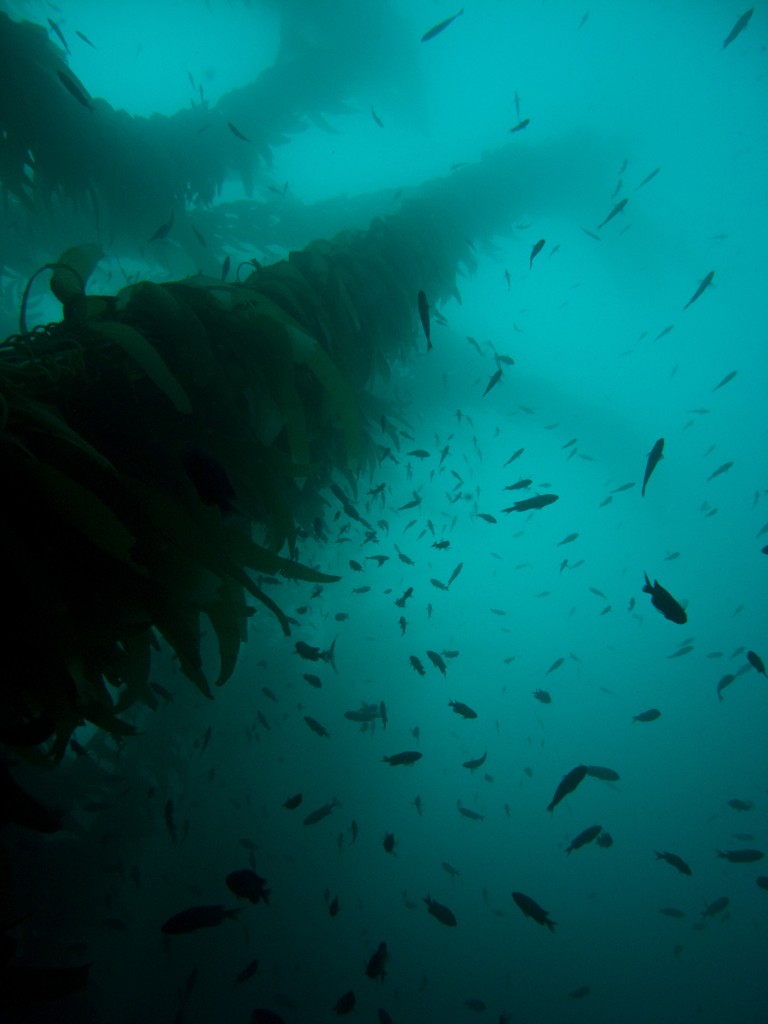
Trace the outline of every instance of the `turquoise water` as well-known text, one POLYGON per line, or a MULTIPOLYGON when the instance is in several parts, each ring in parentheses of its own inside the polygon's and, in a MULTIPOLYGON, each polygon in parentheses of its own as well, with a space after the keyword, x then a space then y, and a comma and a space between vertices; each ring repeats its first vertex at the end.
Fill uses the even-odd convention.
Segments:
MULTIPOLYGON (((315 41, 327 59, 296 61, 297 95, 328 95, 324 116, 276 146, 267 178, 308 204, 330 203, 330 233, 354 223, 354 197, 421 185, 502 146, 518 146, 526 171, 509 185, 519 192, 454 299, 440 306, 427 355, 414 300, 413 355, 377 388, 400 442, 373 427, 383 458, 350 498, 377 534, 371 541, 328 491, 323 541, 309 535, 299 546, 302 560, 343 577, 314 597, 308 584, 281 584, 279 603, 298 622, 288 640, 265 615, 256 616, 236 674, 211 704, 201 699, 166 652, 158 653, 153 679, 174 696, 156 713, 135 713, 140 734, 122 747, 82 731, 88 757, 69 757, 38 791, 67 809, 67 829, 52 840, 13 838, 21 894, 40 909, 26 936, 26 952, 49 964, 92 963, 89 987, 33 1020, 248 1021, 255 1008, 269 1008, 290 1023, 330 1020, 339 997, 356 994, 351 1020, 414 1022, 765 1022, 768 1013, 768 863, 732 863, 717 851, 768 850, 768 682, 746 659, 749 650, 768 660, 766 433, 766 12, 760 7, 727 49, 722 43, 744 10, 740 3, 474 2, 436 37, 420 43, 425 31, 457 11, 440 3, 280 4, 130 5, 65 4, 4 6, 12 14, 84 31, 99 49, 73 48, 71 65, 92 95, 135 114, 171 113, 189 103, 188 70, 213 105, 269 67, 283 38, 315 41), (163 936, 160 925, 180 910, 199 904, 241 908, 237 918, 187 935, 163 936), (250 866, 268 881, 269 905, 242 903, 225 886, 227 873, 250 866), (645 572, 686 608, 685 625, 666 620, 642 591, 645 572), (578 765, 611 768, 616 782, 588 776, 548 814, 560 779, 578 765), (522 914, 511 893, 522 891, 550 913, 553 931, 522 914), (541 510, 503 513, 514 502, 549 492, 559 499, 541 510), (344 715, 364 703, 387 707, 365 730, 344 715), (582 831, 595 824, 614 841, 565 851, 582 831), (366 965, 383 940, 389 953, 384 979, 366 978, 366 965), (334 651, 335 663, 302 661, 295 641, 334 651), (640 496, 648 452, 661 437, 665 453, 640 496), (458 923, 448 927, 426 911, 426 896, 450 908, 458 923), (388 766, 382 759, 408 749, 424 755, 412 766, 388 766), (690 866, 690 877, 655 855, 673 852, 690 866), (462 701, 478 713, 474 720, 454 714, 448 701, 462 701), (326 818, 305 826, 307 814, 338 800, 326 818), (237 975, 256 958, 254 977, 236 984, 237 975), (710 270, 713 284, 684 309, 710 270), (655 721, 632 721, 653 707, 662 713, 655 721), (444 677, 426 651, 444 656, 444 677), (626 208, 598 228, 624 197, 626 208), (488 753, 474 772, 463 764, 488 753), (316 735, 305 715, 331 734, 316 735)), ((162 268, 147 258, 143 273, 161 278, 162 268)), ((243 197, 233 176, 222 197, 243 197)), ((212 637, 205 664, 217 675, 212 637)))

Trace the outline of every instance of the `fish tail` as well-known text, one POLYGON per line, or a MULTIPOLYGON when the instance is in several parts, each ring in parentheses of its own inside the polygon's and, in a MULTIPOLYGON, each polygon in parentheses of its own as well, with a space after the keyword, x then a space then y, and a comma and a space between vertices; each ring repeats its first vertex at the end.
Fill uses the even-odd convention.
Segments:
POLYGON ((325 651, 325 660, 330 663, 333 668, 336 673, 337 671, 337 666, 336 666, 334 653, 335 649, 335 644, 338 637, 335 637, 330 647, 326 653, 325 651))
POLYGON ((645 580, 645 584, 643 588, 643 593, 652 593, 653 591, 650 581, 646 573, 644 573, 645 580))

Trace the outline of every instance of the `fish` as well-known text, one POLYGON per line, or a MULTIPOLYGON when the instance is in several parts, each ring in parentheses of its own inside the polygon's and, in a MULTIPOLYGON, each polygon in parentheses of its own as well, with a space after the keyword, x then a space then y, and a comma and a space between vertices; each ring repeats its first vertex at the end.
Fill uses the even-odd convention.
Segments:
POLYGON ((282 806, 287 809, 292 810, 298 807, 302 802, 303 798, 303 794, 300 792, 288 798, 283 802, 282 806))
POLYGON ((694 650, 694 646, 691 644, 686 644, 680 648, 672 654, 668 656, 668 659, 672 659, 680 657, 686 655, 694 650))
POLYGON ((345 1015, 349 1013, 353 1010, 356 1003, 356 998, 353 990, 349 990, 339 998, 332 1009, 338 1015, 345 1015))
POLYGON ((661 717, 661 713, 657 708, 653 708, 632 717, 632 722, 650 722, 656 720, 661 717))
POLYGON ((569 854, 573 851, 593 841, 602 832, 602 825, 594 825, 585 829, 574 838, 566 849, 566 853, 569 854))
POLYGON ((588 770, 586 765, 579 765, 568 772, 560 782, 550 803, 547 807, 548 811, 552 812, 554 808, 564 797, 573 792, 585 777, 588 770))
POLYGON ((331 735, 324 726, 311 716, 304 716, 304 720, 311 730, 321 737, 328 737, 331 735))
POLYGON ((462 805, 460 801, 457 801, 457 808, 460 813, 471 820, 479 821, 484 820, 484 816, 481 814, 473 810, 462 805))
POLYGON ((344 713, 344 717, 351 721, 362 722, 368 722, 373 721, 380 716, 380 706, 373 704, 369 704, 362 702, 360 709, 348 711, 344 713))
POLYGON ((529 262, 529 269, 532 269, 533 262, 535 258, 538 254, 543 248, 546 243, 546 239, 541 239, 533 245, 530 255, 529 262))
POLYGON ((647 184, 660 172, 661 168, 657 167, 645 177, 635 189, 636 192, 638 190, 647 184))
POLYGON ((717 685, 717 694, 718 698, 722 703, 722 691, 734 681, 736 677, 734 674, 727 674, 722 676, 717 685))
POLYGON ((505 490, 512 490, 525 489, 529 487, 533 482, 531 478, 522 478, 514 483, 504 487, 505 490))
POLYGON ((87 94, 75 79, 71 75, 60 70, 57 70, 57 75, 64 86, 71 95, 83 106, 94 113, 95 108, 87 94))
POLYGON ((512 896, 515 902, 525 916, 546 927, 552 932, 556 926, 557 922, 551 920, 547 911, 542 908, 535 900, 523 893, 519 892, 512 892, 512 896))
POLYGON ((67 54, 71 52, 61 29, 57 23, 50 18, 47 18, 48 22, 54 32, 61 42, 64 49, 67 54))
POLYGON ((570 543, 574 542, 579 537, 579 533, 574 532, 568 535, 560 541, 558 542, 557 546, 561 546, 570 543))
POLYGON ((302 641, 295 642, 295 651, 302 659, 316 662, 320 660, 330 664, 336 671, 336 665, 334 656, 336 637, 328 650, 322 651, 317 647, 312 646, 302 641))
POLYGON ((259 961, 255 959, 251 961, 240 971, 235 980, 235 984, 241 984, 257 974, 259 961))
POLYGON ((482 397, 485 397, 489 392, 500 380, 502 376, 502 371, 499 367, 492 375, 489 380, 482 397))
POLYGON ((420 290, 417 297, 418 309, 422 326, 427 343, 427 352, 432 349, 431 337, 430 312, 429 303, 423 290, 420 290))
POLYGON ((85 34, 78 30, 76 30, 76 35, 83 41, 93 49, 97 49, 95 45, 85 34))
POLYGON ((758 876, 756 879, 756 884, 761 888, 768 891, 768 876, 758 876))
POLYGON ((524 448, 519 448, 508 458, 504 465, 505 467, 520 457, 524 452, 524 448))
POLYGON ((551 696, 546 690, 538 689, 532 692, 534 697, 540 702, 544 704, 551 704, 551 696))
POLYGON ((605 781, 619 781, 620 777, 618 773, 614 770, 609 768, 598 766, 587 766, 587 774, 592 777, 605 781))
POLYGON ((486 513, 480 512, 476 512, 477 517, 482 519, 490 524, 497 524, 497 519, 493 515, 486 513))
POLYGON ((520 120, 516 125, 509 129, 509 133, 515 133, 525 129, 530 123, 530 118, 525 118, 527 119, 520 120))
POLYGON ((433 899, 428 895, 424 900, 429 913, 441 923, 447 926, 457 926, 457 919, 451 910, 446 906, 433 899))
POLYGON ((659 438, 654 444, 650 452, 648 453, 641 492, 641 496, 644 496, 647 484, 654 470, 663 457, 664 438, 659 438))
POLYGON ((549 674, 554 671, 561 667, 564 662, 564 657, 560 657, 554 661, 547 670, 544 675, 549 674))
POLYGON ((318 689, 322 687, 322 682, 320 678, 316 674, 310 673, 304 673, 302 678, 312 686, 318 689))
POLYGON ((677 869, 680 873, 691 876, 692 872, 688 864, 680 857, 674 853, 654 851, 657 859, 662 859, 677 869))
POLYGON ((433 665, 445 676, 446 674, 446 666, 444 661, 440 654, 434 651, 428 650, 426 653, 433 665))
POLYGON ((624 198, 617 203, 604 220, 598 227, 598 231, 603 227, 621 212, 622 212, 628 203, 628 199, 624 198))
POLYGON ((663 328, 657 335, 654 339, 654 341, 657 341, 671 332, 674 328, 674 324, 670 324, 663 328))
POLYGON ((541 509, 559 500, 559 496, 552 494, 543 494, 519 501, 514 504, 511 507, 501 510, 506 513, 541 509))
POLYGON ((369 959, 366 968, 366 976, 372 979, 380 978, 384 978, 386 973, 385 968, 388 957, 388 954, 386 942, 381 941, 376 950, 369 959))
POLYGON ((737 376, 738 371, 735 370, 728 373, 712 390, 716 391, 730 382, 737 376))
POLYGON ((241 869, 228 874, 225 880, 230 891, 254 904, 262 900, 268 906, 270 891, 266 886, 266 880, 250 869, 241 869))
POLYGON ((749 663, 756 671, 766 677, 766 667, 761 657, 755 652, 751 650, 748 650, 746 656, 749 663))
POLYGON ((383 847, 386 852, 394 855, 395 841, 395 837, 393 833, 386 833, 384 840, 382 842, 383 847))
POLYGON ((659 911, 662 915, 673 918, 680 919, 686 917, 685 912, 674 907, 660 907, 659 911))
POLYGON ((384 125, 376 113, 372 105, 371 105, 370 109, 372 117, 375 122, 380 128, 384 128, 384 125))
POLYGON ((713 901, 713 902, 706 906, 701 916, 707 916, 712 917, 726 909, 730 902, 729 897, 723 896, 713 901))
POLYGON ((750 20, 753 13, 754 8, 750 8, 739 17, 731 30, 723 42, 721 49, 724 49, 737 38, 746 27, 750 20))
POLYGON ((696 301, 712 283, 715 271, 710 271, 704 277, 695 292, 682 309, 686 309, 696 301))
POLYGON ((463 568, 463 562, 457 564, 457 565, 452 572, 450 577, 446 586, 448 588, 454 582, 461 572, 463 568))
POLYGON ((232 122, 227 122, 227 125, 233 135, 239 139, 246 142, 251 142, 232 122))
POLYGON ((409 660, 411 665, 418 675, 422 676, 425 675, 425 670, 423 664, 417 656, 411 655, 409 660))
POLYGON ((417 751, 404 751, 394 755, 382 757, 382 761, 392 766, 405 765, 411 766, 417 761, 423 757, 422 753, 417 751))
POLYGON ((449 701, 449 705, 455 713, 467 719, 473 719, 478 717, 477 713, 467 705, 461 702, 455 701, 449 701))
POLYGON ((613 844, 613 838, 609 832, 604 832, 599 835, 596 841, 598 846, 602 848, 610 848, 613 844))
POLYGON ((707 479, 707 483, 716 477, 725 473, 734 465, 733 461, 727 461, 714 470, 707 479))
POLYGON ((401 608, 405 607, 406 602, 413 594, 413 587, 408 587, 400 598, 396 599, 394 603, 401 608))
POLYGON ((440 34, 463 13, 464 9, 462 8, 455 14, 436 24, 421 37, 421 42, 426 42, 431 40, 440 34))
POLYGON ((730 807, 738 811, 743 812, 751 810, 754 806, 754 802, 750 800, 745 800, 734 798, 727 801, 730 807))
POLYGON ((678 624, 685 624, 687 620, 687 613, 672 595, 655 580, 652 586, 646 572, 643 592, 651 594, 651 602, 664 616, 668 620, 678 624))
POLYGON ((173 915, 165 921, 161 927, 162 932, 169 935, 184 934, 204 928, 215 927, 228 918, 235 919, 240 912, 239 909, 226 910, 222 905, 202 905, 188 908, 173 915))
POLYGON ((717 857, 727 859, 732 863, 753 863, 764 858, 764 852, 754 849, 740 849, 738 850, 729 850, 723 851, 717 850, 717 857))
POLYGON ((487 758, 487 750, 481 757, 463 762, 463 767, 473 771, 475 770, 484 764, 487 758))
POLYGON ((332 813, 336 807, 341 806, 340 802, 334 797, 331 802, 326 804, 307 815, 302 823, 307 826, 317 823, 332 813))

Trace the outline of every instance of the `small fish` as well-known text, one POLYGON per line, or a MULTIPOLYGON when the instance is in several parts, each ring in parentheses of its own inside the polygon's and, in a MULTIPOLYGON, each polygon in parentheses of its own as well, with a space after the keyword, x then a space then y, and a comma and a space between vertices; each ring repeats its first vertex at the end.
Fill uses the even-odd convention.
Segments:
POLYGON ((480 757, 475 759, 469 760, 463 763, 463 767, 473 771, 475 770, 484 764, 487 758, 487 751, 480 757))
POLYGON ((303 798, 303 794, 300 792, 288 798, 283 802, 282 806, 287 809, 292 810, 298 807, 302 802, 303 798))
POLYGON ((388 853, 394 855, 394 849, 396 844, 395 837, 393 833, 387 833, 382 843, 384 850, 388 853))
POLYGON ((222 282, 226 281, 226 279, 229 273, 231 265, 231 259, 229 255, 227 255, 223 262, 222 266, 221 277, 222 282))
POLYGON ((520 892, 512 892, 512 896, 515 902, 521 910, 525 917, 529 917, 538 923, 545 926, 552 932, 556 926, 557 922, 552 921, 548 916, 548 912, 544 909, 530 897, 520 892))
POLYGON ((672 654, 668 656, 668 659, 672 659, 684 656, 693 651, 694 649, 693 645, 689 644, 683 646, 676 651, 672 654))
POLYGON ((338 1015, 345 1015, 349 1013, 353 1010, 356 1003, 356 998, 353 991, 349 990, 339 998, 332 1009, 338 1015))
POLYGON ((656 720, 661 717, 661 713, 657 708, 653 708, 632 717, 632 722, 650 722, 656 720))
POLYGON ((598 225, 598 230, 602 229, 610 221, 621 212, 622 212, 628 203, 628 199, 624 198, 618 202, 600 225, 598 225))
POLYGON ((540 702, 544 704, 551 704, 551 695, 545 690, 538 689, 533 692, 533 696, 540 702))
POLYGON ((324 726, 315 719, 309 716, 304 716, 304 720, 311 730, 321 737, 328 737, 331 735, 324 726))
POLYGON ((477 812, 460 804, 460 801, 457 801, 457 809, 462 815, 471 820, 480 821, 484 820, 484 816, 477 812))
POLYGON ((60 26, 50 18, 47 18, 48 22, 54 32, 59 39, 66 53, 70 54, 69 48, 60 26))
POLYGON ((250 869, 241 869, 228 874, 225 880, 230 891, 254 904, 262 900, 266 905, 269 901, 270 890, 266 886, 266 880, 250 869))
POLYGON ((376 113, 372 105, 371 105, 370 109, 372 117, 375 122, 380 128, 384 128, 384 125, 376 113))
POLYGON ((247 142, 251 142, 232 122, 227 122, 227 125, 233 135, 234 135, 241 140, 247 142))
POLYGON ((754 802, 750 800, 744 800, 736 798, 728 800, 728 805, 737 811, 744 812, 751 810, 754 806, 754 802))
POLYGON ((529 262, 529 269, 532 269, 533 262, 535 258, 538 254, 543 248, 546 243, 546 239, 541 239, 533 245, 530 255, 529 262))
POLYGON ((455 15, 451 16, 436 24, 421 37, 421 42, 426 42, 431 40, 441 33, 454 21, 462 14, 464 9, 462 7, 455 15))
POLYGON ((258 960, 254 959, 240 971, 235 980, 235 984, 242 984, 256 974, 258 970, 258 960))
POLYGON ((746 656, 749 663, 756 671, 764 676, 767 676, 766 667, 762 658, 755 652, 751 650, 748 650, 746 656))
POLYGON ((733 380, 737 375, 738 371, 734 370, 727 374, 712 390, 715 391, 721 388, 733 380))
POLYGON ((677 624, 685 624, 687 620, 687 613, 672 595, 655 580, 652 586, 646 572, 643 592, 651 594, 651 604, 659 610, 666 619, 677 624))
POLYGON ((92 42, 86 35, 78 30, 76 30, 76 35, 88 45, 94 49, 96 49, 95 45, 92 42))
POLYGON ((524 448, 518 448, 508 459, 504 465, 505 467, 520 457, 524 452, 524 448))
POLYGON ((688 864, 680 857, 674 853, 654 851, 657 859, 662 859, 674 867, 681 873, 687 875, 692 875, 692 872, 688 864))
POLYGON ((330 664, 336 671, 336 665, 334 656, 336 637, 328 650, 322 651, 317 647, 312 646, 302 641, 297 641, 295 645, 295 651, 302 659, 316 662, 320 660, 330 664))
POLYGON ((682 309, 686 309, 698 299, 711 284, 714 276, 715 271, 709 271, 702 280, 695 292, 682 309))
POLYGON ((544 508, 558 500, 560 496, 552 494, 543 494, 517 502, 511 507, 501 510, 506 513, 513 512, 519 512, 544 508))
POLYGON ((657 167, 644 178, 638 186, 636 186, 635 191, 639 190, 641 188, 647 184, 660 172, 661 168, 657 167))
POLYGON ((427 341, 427 351, 432 350, 431 336, 430 313, 429 303, 423 290, 419 290, 417 298, 419 315, 424 333, 427 341))
POLYGON ((440 654, 434 651, 427 650, 427 655, 432 663, 441 673, 444 677, 446 674, 446 666, 444 661, 440 654))
POLYGON ((388 955, 386 942, 381 941, 376 950, 369 959, 366 968, 366 976, 372 979, 380 978, 384 978, 386 973, 385 970, 388 955))
POLYGON ((741 849, 735 850, 717 851, 717 857, 727 859, 732 863, 753 863, 762 859, 765 855, 762 851, 754 849, 741 849))
POLYGON ((557 804, 566 796, 574 791, 587 774, 588 770, 586 765, 580 765, 567 773, 558 785, 552 800, 546 809, 551 812, 557 804))
POLYGON ((167 237, 174 223, 174 212, 173 210, 169 221, 160 225, 149 239, 149 243, 163 239, 167 237))
POLYGON ((58 70, 57 74, 60 80, 69 93, 82 105, 92 112, 96 109, 91 102, 89 97, 74 78, 69 74, 58 70))
POLYGON ((422 676, 425 675, 425 670, 423 665, 419 658, 416 656, 411 655, 409 660, 411 665, 418 675, 422 676))
POLYGON ((561 667, 564 662, 564 657, 560 657, 554 661, 547 670, 544 675, 549 674, 561 667))
POLYGON ((457 920, 452 911, 446 906, 433 899, 429 896, 423 899, 427 906, 428 912, 441 923, 447 926, 457 926, 457 920))
POLYGON ((654 470, 663 457, 664 442, 664 438, 659 438, 654 444, 648 455, 641 492, 644 497, 647 484, 654 470))
POLYGON ((493 374, 490 378, 482 397, 485 397, 490 391, 500 380, 502 376, 502 371, 499 367, 493 374))
POLYGON ((455 713, 467 719, 474 719, 478 717, 477 713, 467 705, 462 702, 454 701, 449 701, 449 705, 455 713))
POLYGON ((557 546, 561 546, 570 543, 574 542, 579 537, 579 533, 571 533, 564 538, 558 542, 557 546))
POLYGON ((315 688, 322 688, 322 682, 320 678, 316 674, 308 673, 304 673, 303 677, 305 681, 315 688))
POLYGON ((525 129, 530 123, 530 118, 525 118, 527 119, 520 120, 516 125, 509 129, 509 133, 515 133, 525 129))
POLYGON ((750 8, 743 14, 739 17, 723 43, 721 49, 725 49, 729 44, 735 40, 746 27, 753 13, 754 8, 750 8))
POLYGON ((712 917, 726 909, 730 902, 729 897, 723 896, 713 901, 713 902, 706 906, 701 916, 707 916, 712 917))
POLYGON ((729 461, 724 463, 714 470, 707 479, 707 483, 708 482, 720 475, 725 473, 734 465, 733 461, 729 461))
POLYGON ((307 815, 302 823, 305 825, 312 825, 319 822, 332 813, 335 808, 341 805, 339 801, 334 797, 331 802, 326 804, 307 815))
POLYGON ((188 908, 168 918, 161 927, 162 932, 171 935, 184 934, 204 928, 215 927, 228 918, 233 919, 240 913, 239 909, 227 910, 221 905, 203 905, 188 908))
POLYGON ((661 907, 658 912, 665 916, 678 919, 683 919, 686 915, 683 911, 673 907, 661 907))
POLYGON ((412 765, 417 761, 423 757, 422 753, 417 751, 404 751, 397 754, 389 756, 385 756, 382 760, 391 766, 404 765, 412 765))
POLYGON ((531 478, 522 478, 511 485, 507 485, 503 488, 506 490, 512 490, 527 489, 533 482, 531 478))
POLYGON ((661 330, 654 339, 654 341, 657 341, 668 334, 674 329, 674 325, 670 324, 661 330))

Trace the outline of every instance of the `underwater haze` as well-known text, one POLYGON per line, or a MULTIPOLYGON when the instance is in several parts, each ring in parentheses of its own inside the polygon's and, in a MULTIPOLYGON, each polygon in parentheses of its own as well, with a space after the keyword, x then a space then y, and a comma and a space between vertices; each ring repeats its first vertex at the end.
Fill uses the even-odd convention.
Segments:
MULTIPOLYGON (((318 209, 306 232, 274 216, 269 240, 243 254, 239 241, 200 256, 216 276, 225 257, 273 262, 324 234, 368 226, 368 198, 382 218, 430 182, 452 179, 512 148, 504 212, 489 200, 507 181, 461 198, 490 231, 477 245, 477 266, 448 301, 420 306, 414 280, 411 354, 376 384, 368 426, 378 444, 376 470, 323 491, 324 515, 298 542, 300 561, 341 577, 337 583, 262 582, 293 622, 288 639, 265 610, 254 616, 234 676, 205 701, 165 646, 153 656, 152 679, 162 706, 125 714, 139 732, 122 743, 89 727, 77 731, 81 747, 41 780, 26 768, 29 789, 66 812, 65 829, 51 838, 12 832, 9 853, 27 955, 48 965, 91 964, 87 988, 18 1018, 24 1021, 314 1023, 345 1016, 366 1023, 766 1024, 768 1020, 768 556, 768 297, 765 241, 768 230, 768 8, 723 0, 468 0, 462 10, 445 0, 84 3, 4 3, 10 17, 59 27, 71 50, 69 66, 92 95, 133 116, 170 115, 202 97, 213 108, 264 73, 291 44, 294 95, 334 97, 279 143, 254 195, 318 209), (223 907, 216 920, 171 920, 185 909, 223 907), (236 892, 231 873, 245 870, 256 895, 236 892)), ((197 257, 171 243, 159 254, 128 247, 126 259, 147 280, 197 273, 197 257)), ((41 215, 33 241, 39 265, 79 241, 41 215)), ((245 202, 244 181, 232 174, 210 204, 245 202)), ((4 289, 3 325, 17 321, 21 277, 4 289)), ((121 242, 113 236, 96 277, 103 292, 121 242)), ((218 650, 211 632, 204 647, 206 673, 216 679, 218 650)), ((30 307, 43 321, 61 316, 56 304, 30 307)))

